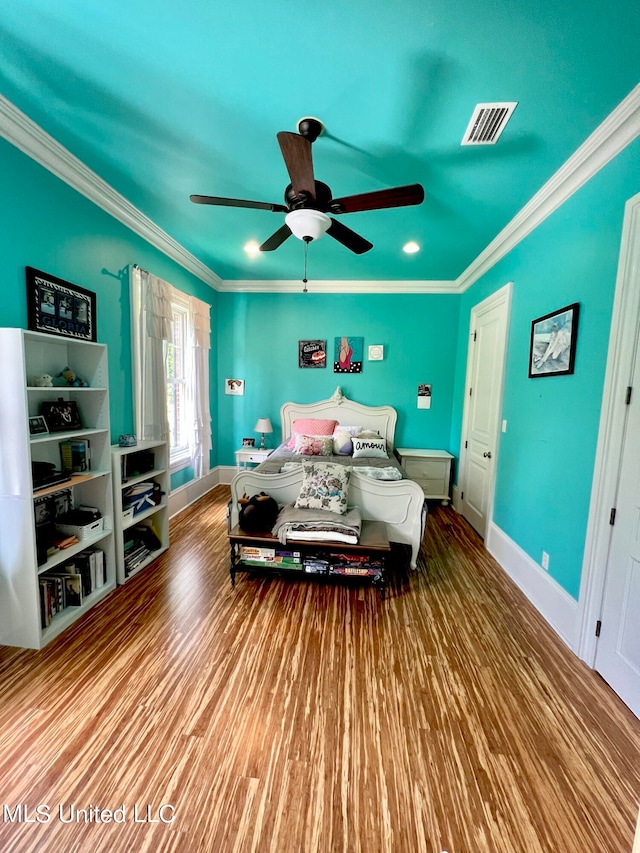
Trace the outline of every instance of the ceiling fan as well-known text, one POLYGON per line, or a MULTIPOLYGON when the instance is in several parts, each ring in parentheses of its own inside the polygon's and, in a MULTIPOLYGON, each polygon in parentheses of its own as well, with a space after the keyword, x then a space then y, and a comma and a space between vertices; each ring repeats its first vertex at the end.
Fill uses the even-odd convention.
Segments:
POLYGON ((285 190, 283 204, 201 195, 190 195, 190 201, 199 204, 251 208, 286 214, 284 224, 259 247, 260 251, 274 251, 292 234, 307 243, 322 236, 325 232, 356 254, 362 254, 373 248, 373 244, 331 216, 349 213, 421 204, 424 199, 424 188, 419 184, 415 184, 370 192, 334 199, 329 185, 315 179, 313 166, 311 145, 325 129, 321 121, 314 118, 303 118, 297 124, 298 133, 282 131, 276 135, 291 182, 285 190))

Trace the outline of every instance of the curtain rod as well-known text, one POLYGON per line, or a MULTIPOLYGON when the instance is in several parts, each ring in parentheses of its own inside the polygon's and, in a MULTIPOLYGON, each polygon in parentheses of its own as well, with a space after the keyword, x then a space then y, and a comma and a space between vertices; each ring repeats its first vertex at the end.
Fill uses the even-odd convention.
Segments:
POLYGON ((148 271, 137 264, 134 264, 132 265, 134 269, 137 269, 148 274, 150 274, 149 271, 148 271))

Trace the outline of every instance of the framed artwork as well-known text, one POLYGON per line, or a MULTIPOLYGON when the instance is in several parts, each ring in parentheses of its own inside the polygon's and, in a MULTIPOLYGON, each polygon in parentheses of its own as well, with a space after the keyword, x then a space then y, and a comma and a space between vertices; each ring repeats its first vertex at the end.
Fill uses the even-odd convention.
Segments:
POLYGON ((344 336, 335 338, 334 363, 334 373, 345 373, 354 374, 362 372, 362 368, 364 345, 364 341, 363 337, 350 337, 344 336))
POLYGON ((76 430, 82 428, 82 424, 76 401, 70 401, 59 398, 56 402, 47 401, 40 403, 40 411, 43 416, 50 432, 59 432, 76 430))
POLYGON ((96 295, 90 291, 30 267, 26 267, 28 329, 87 341, 97 341, 96 304, 96 295))
POLYGON ((252 438, 243 438, 242 441, 242 446, 245 447, 254 448, 255 446, 255 438, 251 437, 252 438))
POLYGON ((232 395, 237 395, 241 396, 244 395, 244 380, 231 378, 225 380, 225 394, 232 395))
POLYGON ((49 431, 44 417, 40 415, 38 416, 32 416, 28 419, 30 435, 35 435, 48 434, 49 431))
POLYGON ((300 340, 298 344, 298 360, 300 368, 322 368, 326 367, 326 340, 300 340))
POLYGON ((529 378, 537 378, 545 376, 573 374, 574 370, 579 311, 579 303, 575 303, 536 319, 531 323, 531 332, 529 370, 529 378))

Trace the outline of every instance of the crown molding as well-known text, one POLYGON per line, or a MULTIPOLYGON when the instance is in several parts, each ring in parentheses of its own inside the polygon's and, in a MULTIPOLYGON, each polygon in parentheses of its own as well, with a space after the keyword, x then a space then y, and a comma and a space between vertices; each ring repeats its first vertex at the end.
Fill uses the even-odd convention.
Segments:
POLYGON ((0 94, 0 135, 24 153, 105 211, 195 276, 216 290, 222 281, 218 276, 152 221, 32 120, 0 94))
POLYGON ((459 293, 465 291, 510 251, 628 145, 640 135, 640 83, 630 93, 596 129, 553 176, 541 188, 511 221, 464 271, 455 282, 459 293))
MULTIPOLYGON (((349 293, 372 294, 379 293, 392 294, 455 293, 459 292, 455 281, 427 281, 423 280, 413 281, 395 280, 391 281, 311 280, 306 285, 307 293, 349 293)), ((299 293, 304 292, 304 283, 300 280, 223 280, 217 290, 223 292, 256 292, 299 293)))

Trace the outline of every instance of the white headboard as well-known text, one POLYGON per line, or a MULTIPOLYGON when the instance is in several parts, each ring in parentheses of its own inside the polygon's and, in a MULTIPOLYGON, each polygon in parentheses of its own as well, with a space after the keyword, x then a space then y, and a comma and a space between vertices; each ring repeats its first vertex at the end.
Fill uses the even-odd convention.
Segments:
POLYGON ((339 386, 331 398, 308 404, 300 404, 292 402, 284 403, 281 408, 282 441, 288 439, 292 432, 293 421, 299 418, 307 418, 311 417, 329 419, 334 419, 345 425, 362 425, 367 428, 377 431, 380 435, 386 438, 389 449, 393 449, 397 414, 396 410, 390 406, 371 407, 351 401, 342 394, 339 386))

